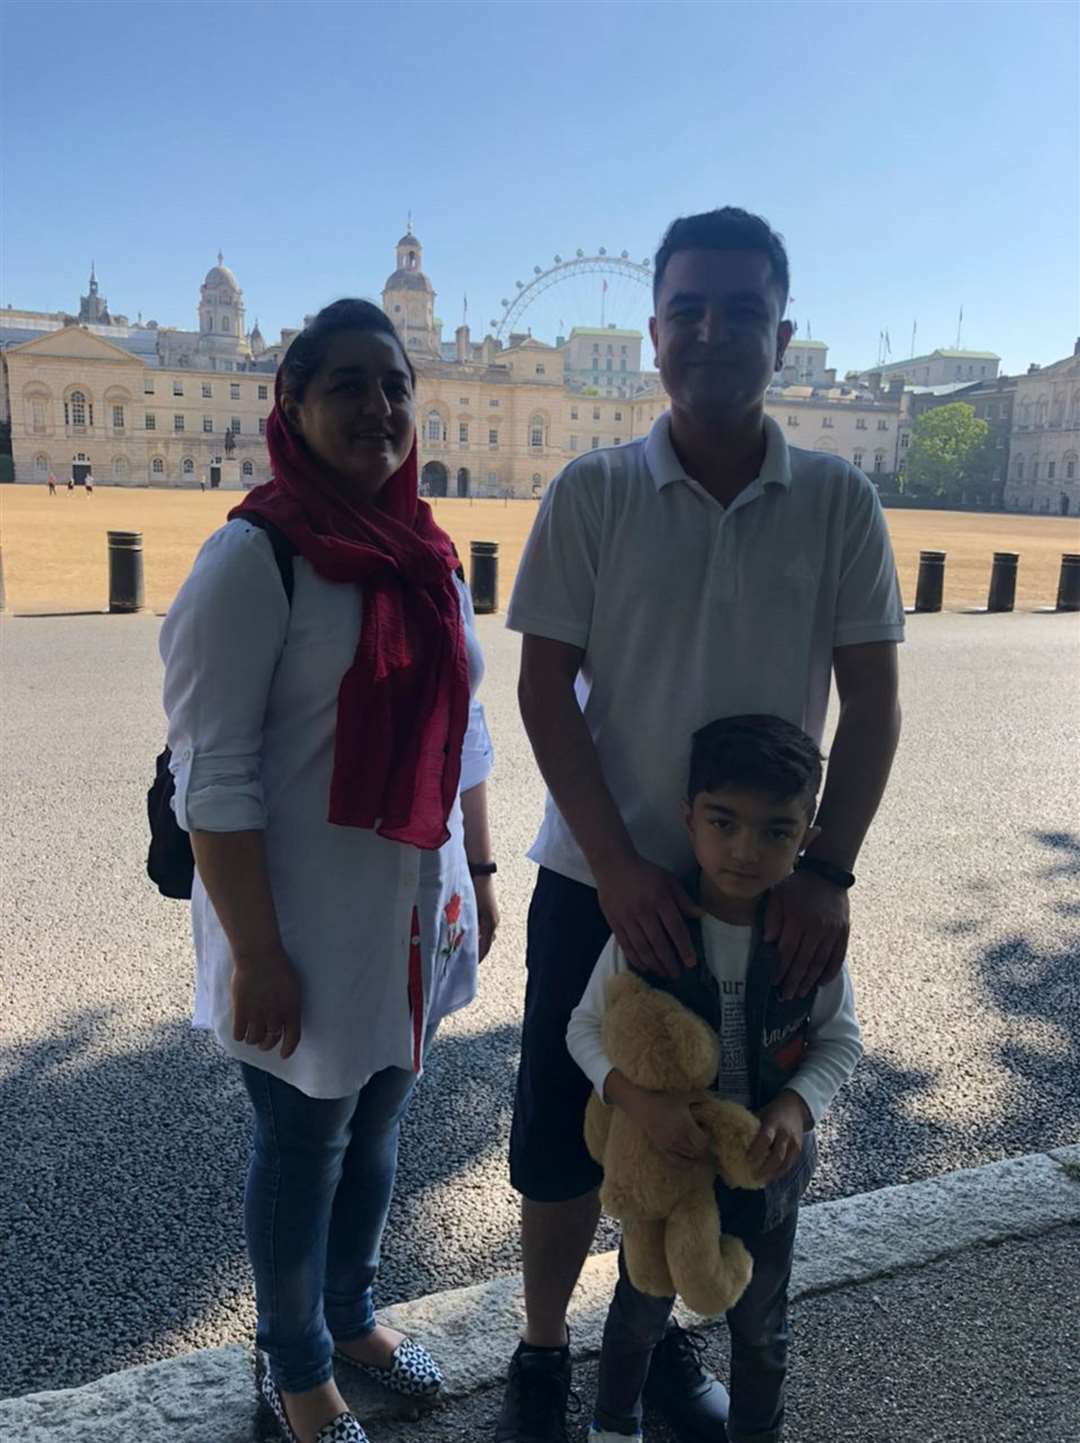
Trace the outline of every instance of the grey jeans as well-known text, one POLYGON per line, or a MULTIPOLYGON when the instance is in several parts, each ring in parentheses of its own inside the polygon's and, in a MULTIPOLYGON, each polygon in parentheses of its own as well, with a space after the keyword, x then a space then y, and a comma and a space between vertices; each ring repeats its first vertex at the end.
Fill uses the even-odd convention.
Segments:
MULTIPOLYGON (((780 1443, 784 1413, 784 1392, 789 1344, 788 1293, 798 1216, 797 1206, 774 1228, 767 1232, 740 1228, 737 1216, 725 1222, 725 1231, 741 1237, 754 1260, 753 1278, 738 1303, 726 1315, 731 1341, 729 1443, 780 1443)), ((600 1362, 596 1417, 601 1426, 615 1428, 641 1416, 641 1396, 653 1350, 667 1328, 674 1298, 654 1298, 638 1291, 629 1280, 620 1248, 619 1278, 605 1325, 600 1362)))

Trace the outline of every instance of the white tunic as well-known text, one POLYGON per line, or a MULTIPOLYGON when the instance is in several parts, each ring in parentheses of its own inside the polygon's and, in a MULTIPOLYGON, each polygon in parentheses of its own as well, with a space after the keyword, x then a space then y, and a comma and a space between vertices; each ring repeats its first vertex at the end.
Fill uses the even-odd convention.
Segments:
MULTIPOLYGON (((314 1098, 345 1097, 386 1066, 413 1067, 415 1042, 475 994, 478 953, 475 900, 465 856, 460 799, 447 822, 451 837, 439 851, 426 851, 327 820, 341 678, 353 662, 362 623, 361 587, 327 581, 302 556, 293 557, 294 589, 291 608, 266 533, 237 518, 208 539, 163 623, 160 646, 166 669, 164 695, 179 823, 186 831, 264 830, 269 878, 283 944, 302 981, 302 1039, 290 1059, 232 1040, 231 948, 197 875, 191 904, 197 968, 194 1026, 211 1029, 227 1053, 275 1074, 314 1098), (423 1016, 414 1016, 409 1001, 409 956, 414 937, 418 938, 423 984, 423 1016)), ((492 749, 481 707, 474 700, 463 751, 462 792, 487 779, 492 749)), ((459 583, 473 693, 484 674, 468 589, 459 583)))

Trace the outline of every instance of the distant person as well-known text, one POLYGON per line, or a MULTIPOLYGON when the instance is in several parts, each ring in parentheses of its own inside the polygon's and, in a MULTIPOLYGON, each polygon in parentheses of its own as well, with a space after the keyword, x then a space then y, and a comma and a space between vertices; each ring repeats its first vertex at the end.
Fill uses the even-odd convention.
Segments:
POLYGON ((87 496, 93 495, 94 481, 92 473, 88 472, 84 480, 85 491, 87 496))
POLYGON ((53 497, 57 494, 57 484, 55 474, 50 472, 47 479, 48 496, 53 497))
POLYGON ((207 488, 206 485, 206 480, 205 475, 200 478, 200 491, 205 493, 207 488))
MULTIPOLYGON (((740 1239, 752 1258, 753 1277, 728 1316, 732 1382, 727 1439, 779 1439, 782 1426, 788 1347, 788 1294, 800 1202, 817 1162, 816 1126, 854 1070, 863 1049, 847 969, 795 1001, 784 1002, 775 983, 777 951, 761 934, 768 889, 783 882, 818 831, 813 823, 823 763, 815 743, 797 727, 775 716, 742 716, 715 721, 694 735, 682 810, 696 865, 687 888, 703 915, 688 920, 697 966, 683 969, 674 983, 656 980, 712 1026, 721 1039, 720 1071, 712 1091, 757 1112, 762 1127, 747 1156, 765 1190, 755 1191, 715 1185, 724 1234, 740 1239)), ((568 1025, 569 1051, 600 1098, 633 1118, 674 1169, 705 1156, 709 1144, 686 1095, 647 1093, 610 1065, 602 1040, 608 979, 631 968, 615 937, 609 939, 568 1025)), ((642 1392, 654 1347, 664 1338, 674 1299, 646 1295, 633 1286, 620 1248, 619 1277, 605 1325, 590 1443, 641 1443, 642 1392)))
MULTIPOLYGON (((840 457, 789 447, 782 427, 764 413, 764 396, 794 333, 785 316, 789 279, 785 246, 764 220, 732 207, 674 221, 655 256, 652 337, 670 408, 641 440, 576 457, 546 490, 523 557, 508 613, 508 626, 524 634, 519 692, 523 720, 550 795, 531 858, 541 864, 528 919, 526 1010, 510 1146, 510 1182, 522 1196, 522 1243, 526 1319, 495 1433, 496 1443, 552 1443, 563 1438, 571 1375, 565 1311, 596 1230, 600 1171, 585 1149, 581 1124, 590 1086, 565 1047, 566 1027, 611 933, 631 966, 664 975, 696 960, 688 926, 701 912, 680 882, 694 858, 675 807, 692 734, 713 717, 768 713, 798 726, 820 747, 833 676, 841 705, 815 838, 794 873, 770 890, 764 936, 779 947, 781 993, 793 999, 837 978, 847 950, 851 872, 886 785, 899 732, 896 653, 905 622, 886 523, 871 481, 840 457)), ((679 1328, 672 1326, 653 1354, 645 1393, 667 1413, 676 1433, 720 1438, 728 1399, 679 1328)))
POLYGON ((274 480, 251 491, 204 546, 166 618, 161 637, 177 819, 190 834, 197 867, 192 903, 197 962, 195 1025, 212 1030, 224 1051, 238 1060, 253 1111, 255 1140, 244 1209, 257 1309, 256 1375, 261 1418, 271 1435, 307 1443, 360 1443, 365 1435, 333 1382, 334 1359, 407 1396, 437 1393, 442 1373, 423 1347, 377 1321, 372 1291, 395 1177, 399 1124, 439 1019, 469 1002, 498 921, 485 797, 491 750, 481 708, 471 700, 484 670, 470 603, 450 540, 418 499, 414 369, 389 318, 371 303, 344 299, 326 308, 294 339, 280 367, 266 435, 274 480), (262 520, 293 548, 291 601, 262 520))
POLYGON ((74 493, 75 487, 75 482, 73 477, 69 477, 67 485, 67 490, 69 494, 74 493))

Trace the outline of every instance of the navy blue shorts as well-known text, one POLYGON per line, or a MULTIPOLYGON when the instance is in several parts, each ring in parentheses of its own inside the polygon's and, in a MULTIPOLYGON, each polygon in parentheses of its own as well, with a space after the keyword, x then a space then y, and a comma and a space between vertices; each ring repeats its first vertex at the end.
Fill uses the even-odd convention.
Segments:
POLYGON ((566 1050, 566 1032, 571 1013, 581 999, 595 965, 611 933, 599 905, 595 889, 541 867, 530 906, 527 933, 527 983, 520 1059, 509 1151, 511 1185, 526 1198, 538 1202, 559 1202, 579 1197, 599 1187, 603 1173, 588 1155, 583 1138, 584 1112, 593 1086, 566 1050))

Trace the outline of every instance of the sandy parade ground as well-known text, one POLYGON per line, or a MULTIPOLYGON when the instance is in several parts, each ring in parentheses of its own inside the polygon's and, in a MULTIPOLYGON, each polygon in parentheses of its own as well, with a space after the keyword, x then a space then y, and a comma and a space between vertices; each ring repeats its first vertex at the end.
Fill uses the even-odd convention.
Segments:
MULTIPOLYGON (((98 487, 89 498, 81 489, 50 498, 44 486, 14 485, 0 488, 0 531, 9 613, 99 611, 107 605, 107 530, 129 530, 143 533, 147 607, 165 612, 202 542, 242 498, 235 492, 98 487)), ((886 513, 896 552, 905 602, 913 603, 920 548, 946 551, 945 608, 985 605, 993 551, 1018 551, 1017 608, 1022 610, 1054 605, 1061 553, 1080 551, 1080 518, 906 510, 890 510, 886 513)), ((536 501, 441 499, 434 503, 438 520, 450 532, 466 564, 471 540, 496 541, 500 548, 500 605, 505 605, 537 505, 536 501)))

